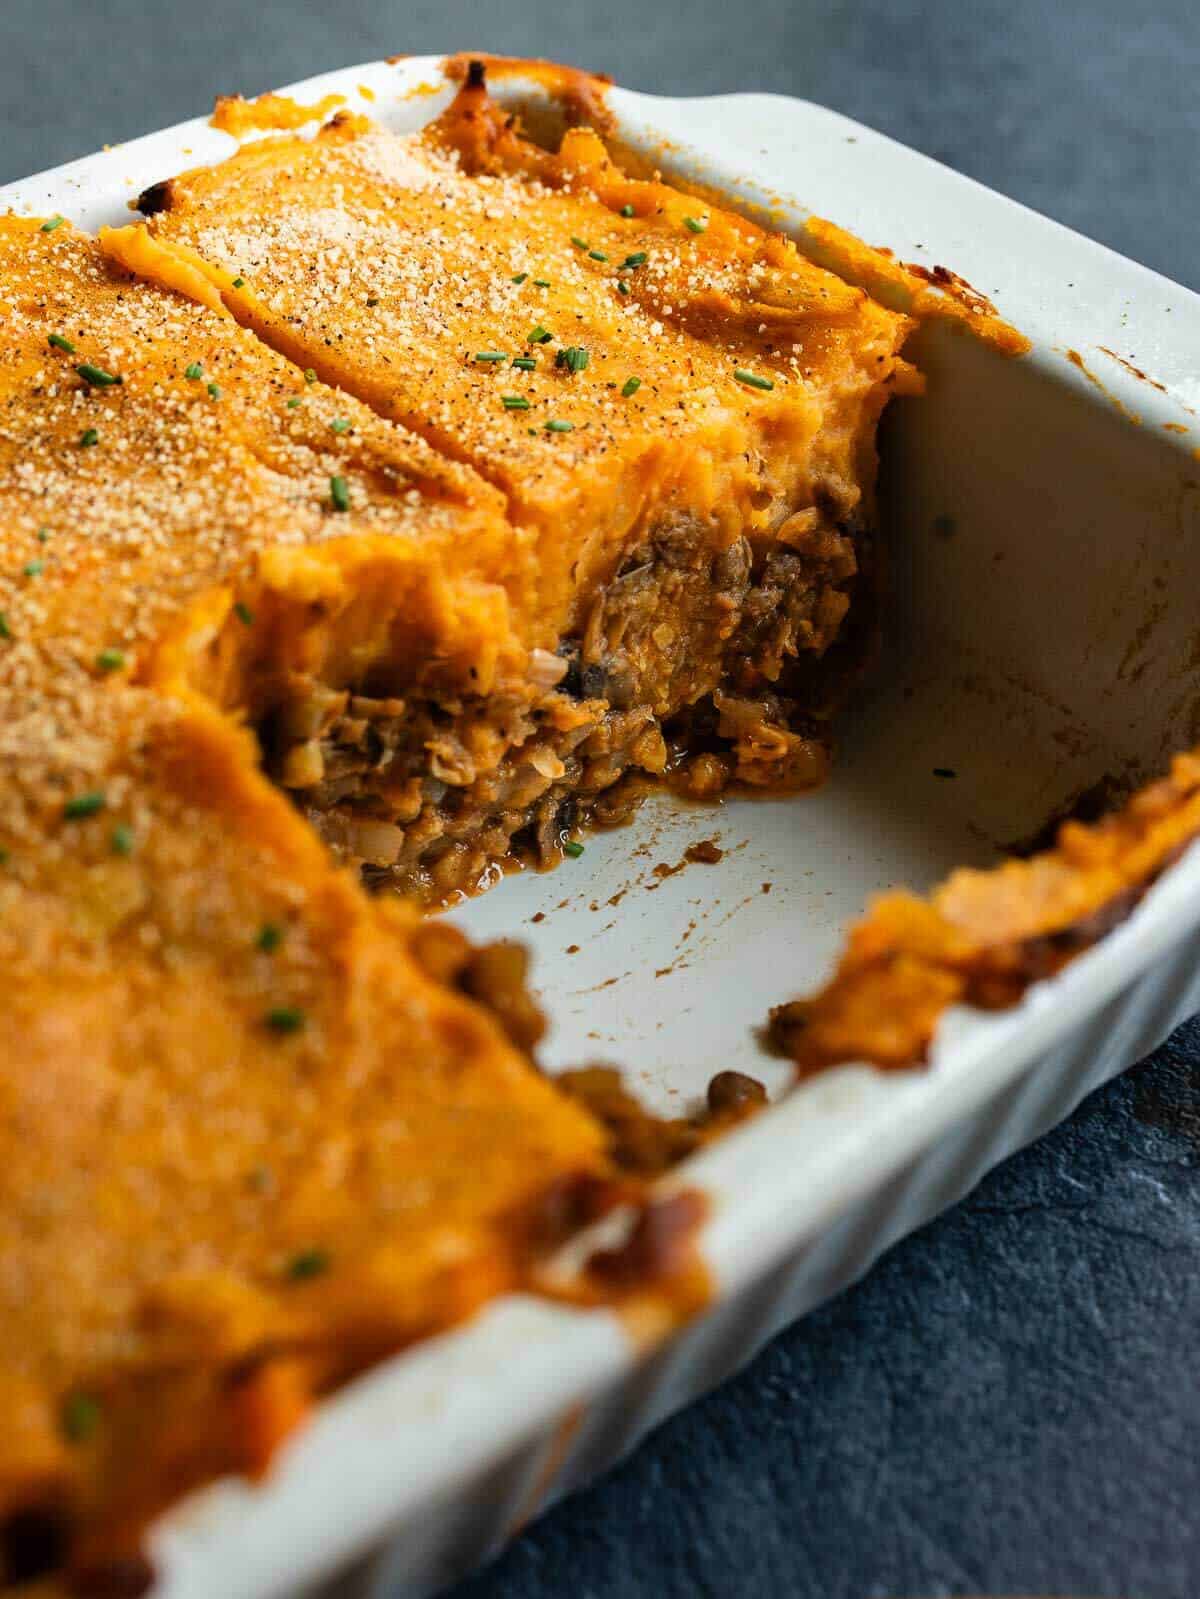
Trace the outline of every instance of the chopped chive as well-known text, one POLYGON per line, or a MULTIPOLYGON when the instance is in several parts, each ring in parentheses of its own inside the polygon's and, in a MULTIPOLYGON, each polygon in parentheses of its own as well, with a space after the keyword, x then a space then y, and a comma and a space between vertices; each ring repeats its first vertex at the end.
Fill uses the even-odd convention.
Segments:
POLYGON ((620 216, 627 218, 632 218, 635 214, 635 209, 632 204, 627 203, 620 208, 620 216))
POLYGON ((519 285, 526 281, 528 274, 527 272, 519 272, 511 277, 510 281, 515 284, 519 285))
POLYGON ((245 283, 245 279, 241 276, 233 278, 232 287, 236 289, 243 287, 245 283))
POLYGON ((102 388, 122 384, 124 379, 119 375, 110 373, 103 369, 88 363, 81 363, 74 368, 77 373, 90 387, 102 388))
POLYGON ((746 385, 765 391, 771 390, 775 387, 773 380, 761 376, 745 369, 735 369, 734 376, 736 380, 746 385))
POLYGON ((325 1273, 330 1267, 330 1257, 327 1251, 319 1248, 311 1248, 300 1252, 291 1258, 285 1269, 285 1274, 290 1281, 309 1280, 325 1273))
POLYGON ((638 251, 628 255, 621 264, 622 268, 636 268, 645 264, 648 258, 647 252, 643 251, 638 251))
POLYGON ((628 282, 622 279, 617 281, 617 288, 619 293, 627 296, 630 292, 630 286, 628 282))
POLYGON ((65 218, 60 215, 56 214, 41 225, 40 231, 43 233, 52 233, 64 223, 65 218))
POLYGON ((0 848, 0 866, 7 864, 10 858, 10 851, 6 848, 0 848))
POLYGON ((93 427, 89 427, 83 431, 80 437, 79 444, 81 448, 85 448, 98 445, 100 436, 97 430, 93 427))
POLYGON ((537 359, 527 356, 520 356, 512 358, 512 365, 517 368, 528 371, 536 370, 537 366, 537 359))
POLYGON ((297 1007, 281 1006, 269 1009, 264 1018, 265 1024, 271 1031, 281 1034, 293 1034, 298 1032, 305 1026, 305 1013, 297 1007))
POLYGON ((283 940, 283 929, 276 923, 268 922, 263 924, 256 938, 256 946, 261 952, 271 953, 279 948, 283 940))
POLYGON ((110 848, 115 855, 127 857, 132 855, 135 841, 132 827, 125 823, 119 823, 113 829, 110 835, 110 848))
POLYGON ((64 1401, 61 1412, 61 1426, 63 1434, 69 1442, 76 1444, 86 1443, 96 1434, 102 1417, 101 1408, 97 1401, 81 1391, 68 1396, 64 1401))
POLYGON ((369 296, 366 300, 367 307, 372 308, 376 307, 379 303, 379 296, 369 296))
POLYGON ((576 841, 569 841, 563 845, 564 854, 573 859, 577 859, 584 854, 584 845, 576 841))
POLYGON ((637 392, 641 385, 641 379, 636 376, 630 376, 626 381, 622 387, 621 392, 622 397, 630 397, 637 392))
POLYGON ((509 358, 505 352, 491 351, 480 351, 475 354, 474 359, 476 363, 503 363, 509 358))
POLYGON ((38 529, 36 536, 37 540, 41 543, 46 543, 50 537, 49 528, 43 527, 38 529))
POLYGON ((350 508, 350 498, 348 485, 346 479, 340 475, 330 477, 330 497, 334 509, 340 512, 347 512, 350 508))
POLYGON ((66 801, 63 808, 63 815, 65 820, 78 820, 90 817, 105 809, 106 797, 103 791, 93 790, 73 797, 66 801))
POLYGON ((701 217, 685 216, 684 219, 685 226, 694 234, 701 234, 707 230, 709 223, 708 217, 701 217))
POLYGON ((567 368, 571 373, 577 373, 585 369, 589 362, 589 354, 586 348, 577 346, 568 346, 557 353, 555 365, 567 368))
POLYGON ((550 280, 538 279, 533 281, 535 287, 548 288, 552 286, 550 280))
POLYGON ((574 430, 574 423, 565 420, 551 419, 544 424, 544 431, 558 433, 565 433, 574 430))
POLYGON ((48 342, 51 346, 69 354, 75 354, 75 346, 68 339, 58 333, 53 333, 48 336, 48 342))
POLYGON ((504 395, 500 398, 505 409, 514 411, 521 410, 529 410, 530 402, 526 397, 519 395, 504 395))
POLYGON ((207 386, 207 392, 211 399, 215 401, 220 399, 222 392, 218 384, 214 382, 210 382, 207 386))
POLYGON ((606 263, 609 258, 607 254, 601 251, 592 249, 587 252, 589 258, 599 262, 606 263))
POLYGON ((532 344, 543 344, 551 341, 553 334, 540 324, 533 328, 527 336, 526 342, 532 344))
POLYGON ((252 626, 254 623, 254 614, 248 606, 242 601, 236 601, 232 609, 235 615, 245 626, 252 626))
POLYGON ((123 651, 117 648, 110 647, 102 650, 96 655, 96 665, 98 670, 106 673, 119 670, 124 666, 126 657, 123 651))
POLYGON ((571 242, 578 250, 587 251, 589 247, 587 241, 577 236, 571 236, 571 242))
POLYGON ((202 364, 197 361, 189 364, 185 369, 184 377, 193 381, 198 380, 202 377, 203 369, 202 364))
POLYGON ((304 370, 304 378, 307 384, 314 384, 317 380, 317 375, 314 369, 310 368, 304 370))
POLYGON ((12 636, 6 613, 0 610, 0 639, 6 640, 10 640, 12 636))
POLYGON ((38 558, 25 563, 22 569, 24 576, 32 578, 40 575, 44 569, 44 562, 38 558))
POLYGON ((286 403, 288 409, 300 408, 301 400, 295 397, 289 399, 286 403))
POLYGON ((351 424, 348 420, 341 418, 333 418, 330 423, 330 429, 336 434, 341 435, 351 431, 351 424))

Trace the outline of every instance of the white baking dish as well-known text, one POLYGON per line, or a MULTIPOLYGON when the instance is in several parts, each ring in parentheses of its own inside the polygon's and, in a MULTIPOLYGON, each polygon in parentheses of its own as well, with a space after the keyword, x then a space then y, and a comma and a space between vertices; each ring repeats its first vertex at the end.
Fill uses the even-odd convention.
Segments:
MULTIPOLYGON (((757 95, 671 101, 614 89, 609 100, 626 139, 750 202, 772 201, 795 231, 815 211, 912 260, 953 265, 1035 341, 1030 356, 1006 360, 942 325, 922 331, 915 353, 931 379, 926 399, 898 403, 886 426, 884 492, 895 565, 885 658, 847 728, 835 778, 815 796, 702 809, 661 802, 554 874, 517 877, 457 914, 475 935, 518 934, 537 948, 537 976, 554 1022, 550 1063, 616 1060, 654 1103, 686 1107, 717 1068, 737 1066, 782 1089, 786 1073, 760 1053, 754 1034, 771 1004, 813 987, 829 966, 843 924, 871 892, 900 880, 921 887, 958 862, 987 860, 1101 776, 1146 777, 1200 733, 1194 597, 1200 592, 1200 298, 840 116, 800 101, 757 95), (696 839, 716 838, 727 851, 721 863, 655 877, 696 839)), ((431 1593, 478 1562, 549 1499, 609 1465, 655 1422, 744 1363, 769 1335, 862 1272, 881 1250, 967 1190, 989 1166, 1047 1128, 1199 1006, 1200 852, 1190 851, 1122 927, 1009 1014, 952 1013, 941 1030, 929 1071, 885 1076, 851 1067, 815 1080, 686 1167, 678 1177, 712 1195, 704 1246, 718 1289, 711 1311, 657 1352, 635 1350, 613 1317, 515 1300, 497 1303, 470 1325, 384 1365, 326 1405, 261 1487, 225 1482, 191 1498, 155 1530, 161 1594, 172 1599, 258 1599, 320 1590, 375 1599, 431 1593)), ((148 183, 230 150, 228 138, 193 121, 0 190, 16 210, 64 213, 88 226, 124 220, 126 201, 148 183)), ((306 100, 336 90, 395 128, 414 128, 441 106, 439 62, 417 59, 332 72, 286 91, 306 100)))

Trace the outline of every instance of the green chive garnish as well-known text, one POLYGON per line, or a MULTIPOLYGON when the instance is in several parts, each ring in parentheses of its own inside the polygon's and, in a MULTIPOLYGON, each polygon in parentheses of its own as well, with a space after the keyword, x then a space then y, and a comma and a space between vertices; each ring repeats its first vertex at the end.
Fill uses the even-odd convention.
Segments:
POLYGON ((305 1014, 300 1008, 287 1006, 271 1008, 264 1017, 266 1027, 279 1034, 293 1034, 299 1032, 305 1025, 305 1014))
POLYGON ((734 376, 736 380, 746 385, 765 391, 771 390, 775 387, 773 380, 761 376, 745 369, 735 369, 734 376))
POLYGON ((314 384, 317 380, 317 375, 314 369, 310 368, 304 370, 304 378, 307 384, 314 384))
POLYGON ((285 1268, 285 1274, 290 1281, 304 1281, 320 1276, 328 1270, 330 1265, 330 1257, 327 1251, 319 1248, 311 1248, 294 1255, 285 1268))
POLYGON ((508 359, 506 352, 490 351, 480 351, 475 354, 474 359, 476 363, 502 363, 508 359))
POLYGON ((50 536, 48 528, 44 527, 38 529, 36 536, 39 542, 46 543, 50 536))
POLYGON ((9 640, 13 637, 11 631, 7 618, 6 613, 0 611, 0 639, 9 640))
POLYGON ((105 809, 106 797, 102 791, 94 790, 75 796, 65 802, 63 809, 63 815, 66 820, 76 820, 88 818, 105 809))
POLYGON ((641 385, 641 379, 636 376, 631 376, 626 381, 622 387, 621 392, 622 397, 630 397, 637 392, 641 385))
POLYGON ((558 433, 565 433, 573 430, 574 424, 570 421, 554 419, 550 419, 544 425, 544 431, 558 433))
POLYGON ((709 217, 701 217, 685 216, 684 221, 686 227, 694 234, 699 234, 705 232, 709 224, 709 217))
POLYGON ((32 578, 40 575, 44 569, 44 562, 39 559, 26 562, 22 569, 24 576, 32 578))
POLYGON ((124 666, 126 658, 123 651, 112 647, 101 650, 96 657, 96 665, 98 670, 107 673, 119 670, 124 666))
POLYGON ((371 296, 366 299, 366 307, 373 308, 379 304, 379 296, 371 296))
POLYGON ((543 288, 548 288, 552 286, 550 280, 543 280, 539 279, 537 280, 533 280, 535 286, 543 288))
POLYGON ((542 344, 550 342, 553 337, 552 333, 544 327, 539 324, 533 328, 527 336, 527 343, 534 344, 542 344))
POLYGON ((520 395, 502 395, 501 399, 505 410, 528 410, 531 402, 525 397, 520 395))
POLYGON ((272 953, 280 947, 283 939, 283 929, 277 924, 269 922, 263 925, 256 938, 256 945, 259 950, 268 953, 272 953))
POLYGON ((70 1443, 79 1444, 88 1442, 97 1432, 101 1419, 101 1409, 97 1401, 84 1393, 73 1393, 64 1400, 61 1413, 61 1425, 63 1434, 70 1443))
POLYGON ((607 254, 598 250, 590 250, 587 252, 589 258, 599 262, 606 263, 609 258, 607 254))
POLYGON ((520 356, 512 358, 512 365, 517 368, 528 371, 536 370, 537 364, 536 359, 526 356, 520 356))
POLYGON ((197 361, 189 364, 185 369, 185 378, 193 381, 198 380, 202 377, 203 369, 202 364, 197 361))
POLYGON ((349 432, 351 428, 351 424, 348 420, 340 418, 336 418, 330 421, 330 428, 336 434, 341 435, 349 432))
POLYGON ((81 363, 74 368, 78 375, 91 387, 100 388, 123 384, 123 379, 120 375, 112 374, 96 366, 86 363, 81 363))
POLYGON ((75 346, 67 339, 63 336, 55 333, 48 335, 48 342, 51 346, 69 354, 75 354, 75 346))
POLYGON ((7 864, 10 858, 10 851, 6 848, 0 848, 0 866, 7 864))
POLYGON ((628 295, 630 292, 630 286, 628 282, 624 280, 617 280, 617 286, 618 292, 623 295, 628 295))
POLYGON ((40 231, 43 233, 52 233, 64 223, 65 218, 56 214, 41 225, 40 231))
POLYGON ((350 498, 348 485, 344 476, 336 475, 330 478, 330 495, 333 508, 340 512, 347 512, 350 508, 350 498))
POLYGON ((110 846, 113 853, 119 856, 126 857, 132 855, 135 841, 132 827, 125 823, 119 823, 113 829, 110 836, 110 846))
POLYGON ((631 204, 627 203, 620 208, 620 216, 627 218, 632 218, 635 214, 635 207, 631 204))
POLYGON ((571 236, 571 243, 578 249, 585 251, 589 248, 587 241, 577 236, 571 236))
POLYGON ((589 354, 585 347, 569 346, 558 352, 555 365, 565 367, 572 373, 578 373, 587 367, 589 360, 589 354))
POLYGON ((576 841, 569 841, 563 845, 564 854, 573 859, 577 859, 584 854, 584 846, 580 843, 576 841))
POLYGON ((235 615, 245 626, 252 626, 255 620, 254 615, 250 608, 243 601, 236 601, 232 609, 235 615))
POLYGON ((621 264, 622 268, 636 268, 642 266, 647 261, 648 257, 647 252, 643 251, 638 251, 628 255, 621 264))
POLYGON ((300 407, 302 401, 298 398, 291 398, 286 403, 288 408, 292 409, 300 407))
POLYGON ((99 434, 96 429, 91 427, 84 430, 80 437, 79 444, 81 448, 96 446, 99 442, 99 434))
POLYGON ((214 382, 210 382, 207 386, 207 392, 211 399, 215 401, 220 399, 222 392, 218 384, 214 382))
POLYGON ((522 284, 528 277, 528 272, 520 272, 513 275, 510 281, 518 285, 522 284))
POLYGON ((235 289, 243 287, 245 282, 244 278, 240 276, 233 278, 232 285, 235 289))

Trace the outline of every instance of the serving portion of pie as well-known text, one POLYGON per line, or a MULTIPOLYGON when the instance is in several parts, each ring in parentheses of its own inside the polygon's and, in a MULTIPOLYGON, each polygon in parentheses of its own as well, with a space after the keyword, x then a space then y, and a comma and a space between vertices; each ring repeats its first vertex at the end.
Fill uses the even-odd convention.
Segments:
POLYGON ((445 458, 469 467, 500 496, 509 525, 507 635, 484 667, 467 653, 445 661, 436 683, 383 662, 325 662, 281 672, 273 659, 234 682, 212 683, 200 665, 190 680, 259 721, 271 769, 332 844, 403 888, 436 900, 473 887, 510 854, 551 862, 582 819, 620 817, 649 777, 666 776, 693 795, 716 795, 730 780, 774 788, 811 786, 826 772, 828 718, 872 628, 872 529, 876 419, 890 395, 917 382, 899 350, 912 322, 802 258, 791 242, 655 179, 628 177, 593 129, 571 129, 554 154, 532 143, 470 78, 446 113, 417 136, 402 137, 342 112, 310 140, 286 136, 250 144, 224 164, 179 176, 142 197, 150 222, 102 234, 104 249, 135 271, 210 298, 292 363, 422 437, 445 458))

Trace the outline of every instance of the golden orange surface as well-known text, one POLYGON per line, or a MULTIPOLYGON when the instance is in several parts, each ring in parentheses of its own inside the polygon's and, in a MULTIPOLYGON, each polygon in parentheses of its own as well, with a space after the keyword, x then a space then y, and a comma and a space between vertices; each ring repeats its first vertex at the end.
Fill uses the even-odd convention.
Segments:
POLYGON ((525 621, 527 643, 551 648, 642 530, 672 511, 711 524, 714 545, 774 537, 784 517, 820 504, 853 515, 873 482, 873 423, 889 395, 916 382, 897 352, 912 323, 803 259, 790 241, 660 183, 625 177, 593 130, 573 128, 553 155, 521 137, 480 86, 467 83, 441 120, 407 138, 343 113, 311 140, 285 137, 251 142, 223 164, 176 177, 155 194, 156 213, 142 228, 163 251, 148 250, 138 226, 103 233, 104 246, 120 260, 165 281, 171 258, 203 274, 232 314, 278 351, 475 468, 503 493, 511 519, 535 540, 537 584, 525 621), (567 364, 569 351, 583 351, 586 365, 567 364))
POLYGON ((321 613, 324 650, 357 650, 365 667, 373 650, 411 653, 413 646, 390 629, 399 605, 410 626, 418 594, 428 654, 467 655, 485 675, 511 644, 507 620, 511 594, 521 603, 530 578, 519 538, 503 518, 500 497, 478 478, 278 357, 224 314, 131 278, 66 224, 46 234, 37 221, 0 218, 0 613, 5 618, 0 683, 38 682, 47 668, 87 676, 198 671, 226 679, 231 703, 241 704, 240 669, 269 653, 277 670, 305 648, 315 606, 321 613), (346 609, 366 572, 372 580, 374 615, 353 618, 354 640, 345 637, 346 609), (333 479, 345 486, 347 509, 333 504, 333 479))

